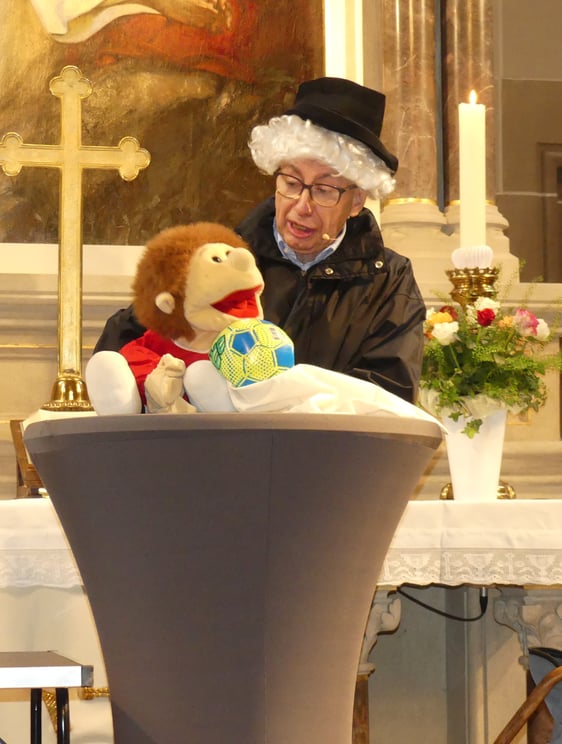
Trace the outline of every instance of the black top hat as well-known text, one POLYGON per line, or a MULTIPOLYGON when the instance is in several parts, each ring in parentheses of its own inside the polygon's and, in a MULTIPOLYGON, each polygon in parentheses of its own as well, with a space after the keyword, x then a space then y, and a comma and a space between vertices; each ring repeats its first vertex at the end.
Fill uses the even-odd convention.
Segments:
POLYGON ((379 138, 382 127, 385 104, 385 97, 382 93, 365 87, 347 79, 329 77, 325 77, 304 82, 299 86, 293 107, 284 114, 289 115, 294 114, 319 126, 334 132, 346 135, 364 144, 375 154, 380 157, 393 173, 398 169, 398 158, 388 151, 379 138))

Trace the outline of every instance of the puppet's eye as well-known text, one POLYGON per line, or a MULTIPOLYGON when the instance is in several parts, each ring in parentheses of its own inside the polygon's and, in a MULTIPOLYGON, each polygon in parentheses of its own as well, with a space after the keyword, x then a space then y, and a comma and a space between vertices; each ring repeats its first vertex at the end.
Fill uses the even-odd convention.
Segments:
POLYGON ((223 261, 223 259, 219 256, 213 256, 212 259, 212 261, 219 263, 223 261))

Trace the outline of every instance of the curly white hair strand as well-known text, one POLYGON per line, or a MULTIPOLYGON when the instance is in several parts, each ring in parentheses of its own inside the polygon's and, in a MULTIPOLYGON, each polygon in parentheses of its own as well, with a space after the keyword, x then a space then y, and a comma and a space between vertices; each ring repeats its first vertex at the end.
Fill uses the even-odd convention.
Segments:
POLYGON ((282 163, 299 158, 308 158, 324 162, 336 170, 338 174, 346 178, 369 194, 373 198, 383 198, 394 189, 395 181, 393 175, 384 162, 365 145, 350 137, 330 131, 296 115, 284 115, 271 119, 267 124, 254 127, 250 135, 249 146, 254 162, 258 168, 269 175, 273 174, 282 163))

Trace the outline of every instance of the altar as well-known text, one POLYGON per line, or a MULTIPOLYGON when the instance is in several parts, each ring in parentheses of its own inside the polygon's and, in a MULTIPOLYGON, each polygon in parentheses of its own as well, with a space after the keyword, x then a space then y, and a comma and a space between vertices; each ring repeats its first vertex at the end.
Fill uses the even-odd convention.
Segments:
MULTIPOLYGON (((488 625, 513 615, 514 602, 521 608, 535 601, 560 597, 555 585, 562 584, 562 500, 524 499, 473 505, 442 501, 410 501, 392 541, 378 581, 378 601, 392 596, 391 589, 404 585, 448 587, 454 593, 460 587, 494 587, 487 618, 488 625)), ((57 516, 48 497, 0 501, 0 627, 3 632, 3 650, 53 650, 94 666, 94 684, 97 689, 107 685, 103 657, 82 581, 57 516)), ((113 739, 108 697, 81 700, 71 693, 73 740, 111 743, 113 739)), ((484 690, 494 705, 504 699, 506 711, 489 712, 490 702, 482 700, 480 708, 474 704, 473 715, 480 718, 489 713, 487 725, 472 724, 494 736, 515 709, 521 690, 513 685, 514 680, 494 670, 484 690)), ((28 702, 24 693, 1 693, 2 710, 0 736, 10 742, 19 740, 28 723, 28 702)), ((390 656, 399 667, 401 639, 380 635, 373 658, 390 656)), ((495 665, 513 664, 517 670, 517 634, 505 626, 505 634, 513 637, 510 660, 499 647, 487 649, 495 665)), ((372 680, 376 692, 384 683, 389 670, 378 660, 372 680)), ((483 674, 479 658, 468 659, 468 677, 483 674)), ((45 710, 44 742, 56 741, 45 710)), ((482 644, 484 629, 473 624, 469 632, 475 634, 471 641, 482 644)), ((372 699, 372 711, 377 730, 379 701, 372 699)), ((419 702, 412 700, 412 716, 419 711, 419 702)), ((471 742, 486 741, 483 734, 469 738, 471 742)), ((403 696, 400 705, 404 715, 409 710, 403 696)), ((525 676, 520 669, 521 685, 525 676)))
POLYGON ((534 585, 549 586, 562 584, 562 499, 515 499, 490 502, 473 503, 437 500, 433 501, 411 501, 408 505, 385 559, 383 569, 378 581, 379 587, 405 584, 458 586, 464 584, 479 586, 498 585, 534 585))
MULTIPOLYGON (((407 732, 436 726, 434 742, 491 743, 527 696, 527 651, 532 646, 560 647, 562 640, 562 499, 517 499, 472 504, 438 500, 410 502, 391 543, 379 579, 362 659, 363 672, 370 675, 371 741, 403 740, 407 732), (413 702, 405 722, 404 688, 413 702)), ((517 744, 528 741, 523 731, 517 744)))

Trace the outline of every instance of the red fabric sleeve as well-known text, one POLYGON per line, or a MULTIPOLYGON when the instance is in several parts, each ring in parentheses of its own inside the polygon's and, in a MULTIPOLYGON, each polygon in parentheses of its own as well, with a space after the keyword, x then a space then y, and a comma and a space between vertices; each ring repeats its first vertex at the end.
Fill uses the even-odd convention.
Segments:
POLYGON ((130 342, 120 349, 120 353, 125 357, 135 378, 140 395, 144 405, 146 402, 144 387, 146 378, 157 366, 162 355, 147 347, 144 343, 146 336, 143 336, 130 342))

